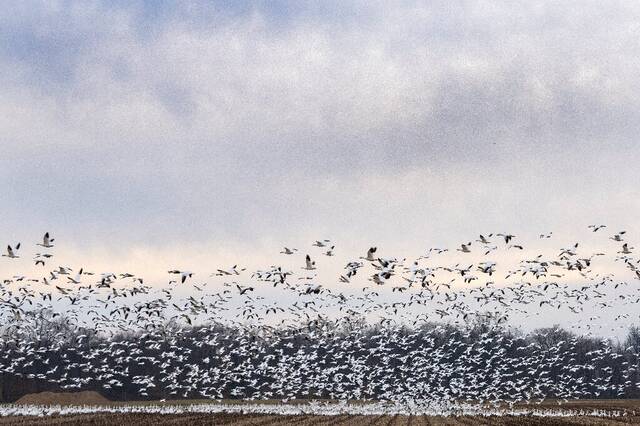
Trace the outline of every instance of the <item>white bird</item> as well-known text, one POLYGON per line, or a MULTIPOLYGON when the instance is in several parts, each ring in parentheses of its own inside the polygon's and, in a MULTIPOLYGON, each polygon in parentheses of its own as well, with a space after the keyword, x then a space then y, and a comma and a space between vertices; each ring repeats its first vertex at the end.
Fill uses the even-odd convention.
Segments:
POLYGON ((497 236, 500 236, 504 238, 505 244, 508 244, 511 240, 511 239, 515 238, 515 235, 510 234, 506 234, 498 233, 497 236))
POLYGON ((294 254, 295 250, 296 252, 297 250, 296 248, 290 249, 286 247, 284 247, 283 251, 279 252, 282 254, 284 254, 289 255, 294 254))
POLYGON ((629 248, 628 243, 624 243, 622 247, 622 250, 617 253, 627 254, 631 254, 632 253, 631 249, 635 248, 634 247, 630 247, 629 248))
POLYGON ((241 272, 246 270, 246 268, 242 268, 239 270, 237 269, 237 265, 234 265, 233 267, 228 270, 218 269, 217 270, 216 276, 220 276, 227 275, 227 276, 232 275, 240 275, 240 271, 241 272))
POLYGON ((51 244, 56 240, 52 238, 50 238, 49 232, 46 232, 44 235, 42 243, 37 243, 38 246, 41 246, 46 248, 50 248, 55 247, 51 244))
POLYGON ((15 249, 13 248, 9 245, 7 247, 7 254, 4 254, 1 256, 6 257, 12 258, 16 258, 20 257, 16 254, 17 250, 19 250, 20 246, 20 243, 18 243, 15 247, 15 249))
POLYGON ((623 237, 622 236, 627 232, 625 231, 620 231, 620 232, 616 234, 612 237, 609 238, 615 241, 619 242, 623 241, 623 237))
POLYGON ((67 280, 73 283, 74 284, 79 284, 81 283, 81 279, 83 272, 83 268, 81 268, 77 274, 75 278, 67 277, 67 280))
POLYGON ((187 278, 191 278, 193 275, 193 273, 189 271, 171 270, 167 272, 171 274, 176 274, 181 276, 181 280, 180 278, 181 283, 183 283, 185 282, 187 278))
POLYGON ((377 251, 377 247, 371 247, 367 252, 367 253, 366 257, 359 257, 362 259, 367 260, 372 262, 376 260, 376 259, 374 256, 375 252, 377 251))
POLYGON ((465 253, 469 253, 471 252, 469 248, 469 247, 471 244, 471 242, 470 242, 466 244, 461 244, 461 248, 460 248, 456 250, 465 253))
POLYGON ((303 269, 308 270, 315 270, 315 261, 311 261, 311 259, 309 255, 307 253, 305 260, 305 267, 301 268, 303 269))
POLYGON ((68 275, 71 270, 72 269, 63 266, 59 266, 58 270, 53 272, 56 274, 61 275, 68 275))
MULTIPOLYGON (((483 244, 490 244, 490 242, 484 235, 480 234, 479 237, 479 239, 475 241, 479 242, 483 244)), ((492 237, 493 235, 494 234, 489 234, 489 237, 492 237)))

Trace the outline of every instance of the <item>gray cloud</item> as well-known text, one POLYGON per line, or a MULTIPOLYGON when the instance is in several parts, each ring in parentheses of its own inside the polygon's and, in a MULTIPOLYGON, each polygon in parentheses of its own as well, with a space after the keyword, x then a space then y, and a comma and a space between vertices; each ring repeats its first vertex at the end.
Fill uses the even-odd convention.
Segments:
POLYGON ((382 3, 317 4, 305 9, 293 3, 193 4, 187 7, 94 3, 90 5, 61 3, 14 5, 0 13, 1 137, 0 176, 5 184, 3 234, 12 239, 47 228, 95 244, 106 235, 124 244, 168 245, 175 241, 218 242, 300 239, 323 233, 361 245, 380 240, 399 247, 422 247, 431 239, 448 244, 484 228, 517 228, 535 233, 546 227, 569 227, 596 219, 624 223, 639 213, 636 164, 640 157, 635 141, 639 122, 639 8, 630 2, 594 3, 525 2, 508 4, 468 2, 382 3))

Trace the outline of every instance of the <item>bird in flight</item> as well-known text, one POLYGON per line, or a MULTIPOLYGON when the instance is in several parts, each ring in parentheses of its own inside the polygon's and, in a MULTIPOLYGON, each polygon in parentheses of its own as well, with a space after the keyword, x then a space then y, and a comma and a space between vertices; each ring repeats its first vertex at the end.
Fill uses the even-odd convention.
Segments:
POLYGON ((189 271, 171 270, 167 272, 171 274, 181 275, 180 276, 181 278, 180 279, 181 283, 185 283, 185 282, 187 278, 191 278, 193 275, 193 273, 189 271))
POLYGON ((469 248, 469 247, 471 244, 471 242, 470 242, 466 244, 461 244, 461 248, 459 248, 456 250, 465 253, 469 253, 471 252, 469 248))
POLYGON ((372 262, 376 260, 375 255, 374 257, 376 250, 377 252, 377 247, 370 247, 368 251, 367 252, 366 257, 359 257, 362 259, 372 262))
POLYGON ((307 270, 314 270, 316 269, 315 265, 315 261, 312 261, 309 255, 307 253, 305 260, 305 267, 301 268, 307 270))
POLYGON ((51 244, 56 240, 52 238, 50 238, 49 232, 46 232, 43 237, 43 242, 41 243, 37 243, 37 245, 46 248, 50 248, 55 247, 51 244))
POLYGON ((15 253, 20 249, 20 243, 19 243, 14 247, 16 248, 12 248, 11 245, 8 245, 7 248, 7 253, 2 255, 4 257, 12 258, 16 258, 20 257, 15 253))
POLYGON ((613 240, 619 242, 623 241, 623 235, 627 232, 625 231, 620 231, 612 237, 609 238, 613 240))

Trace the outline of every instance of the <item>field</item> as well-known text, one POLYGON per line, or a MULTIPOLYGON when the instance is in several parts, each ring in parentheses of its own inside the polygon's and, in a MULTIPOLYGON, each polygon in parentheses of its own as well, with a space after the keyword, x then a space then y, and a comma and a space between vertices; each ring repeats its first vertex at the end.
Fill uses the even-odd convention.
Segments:
POLYGON ((574 424, 587 425, 640 424, 640 416, 632 416, 609 418, 586 416, 554 417, 508 416, 462 416, 456 417, 389 415, 371 416, 346 415, 326 416, 302 415, 267 415, 253 414, 249 415, 221 413, 217 414, 191 414, 169 415, 145 414, 99 414, 89 414, 43 417, 8 417, 0 418, 0 425, 160 425, 177 424, 190 425, 221 425, 225 424, 240 425, 297 425, 301 426, 364 425, 388 426, 393 425, 470 425, 474 424, 497 425, 563 425, 574 424))
MULTIPOLYGON (((573 424, 587 425, 640 424, 640 400, 585 400, 567 402, 560 405, 552 400, 539 405, 521 405, 504 411, 498 416, 495 410, 488 409, 483 415, 418 415, 406 413, 372 414, 353 414, 353 410, 360 413, 367 404, 348 406, 357 408, 328 408, 336 414, 327 414, 326 407, 334 407, 338 404, 323 405, 325 414, 310 414, 322 412, 322 408, 302 409, 308 413, 290 414, 292 405, 282 408, 286 414, 272 414, 280 406, 273 404, 223 404, 203 405, 198 402, 191 405, 187 403, 125 404, 81 408, 65 405, 59 406, 55 409, 26 405, 3 406, 2 411, 5 415, 0 418, 0 425, 170 425, 253 425, 257 426, 278 425, 318 426, 331 425, 374 425, 379 426, 402 425, 471 425, 475 424, 496 425, 558 425, 573 424), (31 410, 30 415, 7 415, 11 409, 31 410), (99 412, 102 410, 112 410, 112 412, 99 412), (68 413, 76 409, 76 413, 68 413), (262 410, 266 412, 250 412, 262 410), (165 411, 160 413, 153 410, 165 411)), ((314 407, 311 405, 303 404, 298 407, 314 407)))

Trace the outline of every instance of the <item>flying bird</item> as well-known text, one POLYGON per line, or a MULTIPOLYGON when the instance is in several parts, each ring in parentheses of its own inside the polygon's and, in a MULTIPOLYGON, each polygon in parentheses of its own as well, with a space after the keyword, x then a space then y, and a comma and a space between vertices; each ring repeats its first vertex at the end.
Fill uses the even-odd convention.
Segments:
POLYGON ((305 267, 301 268, 307 270, 314 270, 316 269, 315 265, 315 261, 312 261, 309 255, 307 253, 305 260, 305 267))
POLYGON ((20 248, 21 243, 19 243, 14 247, 16 248, 12 248, 11 245, 8 245, 7 247, 6 254, 1 255, 4 257, 13 258, 19 258, 19 257, 16 253, 20 248))
POLYGON ((370 247, 367 252, 366 255, 366 257, 362 257, 361 255, 360 259, 363 259, 368 261, 373 262, 376 260, 375 254, 377 250, 377 247, 370 247))
POLYGON ((43 242, 41 243, 37 243, 38 246, 41 246, 45 248, 50 248, 55 247, 51 244, 56 240, 51 238, 49 232, 46 232, 43 237, 43 242))

